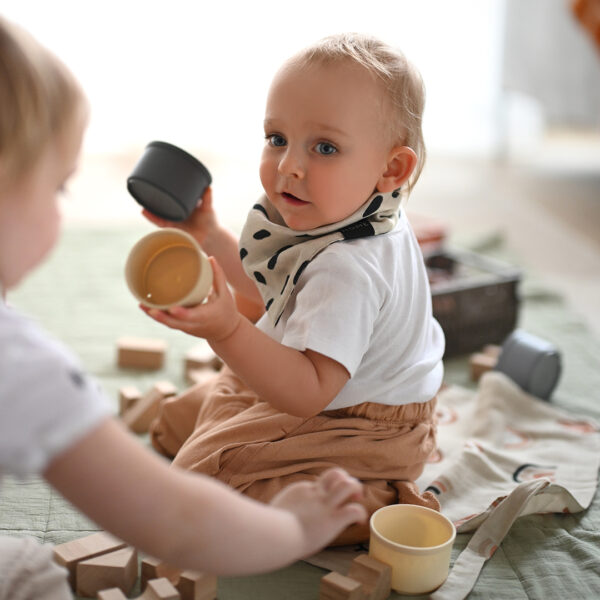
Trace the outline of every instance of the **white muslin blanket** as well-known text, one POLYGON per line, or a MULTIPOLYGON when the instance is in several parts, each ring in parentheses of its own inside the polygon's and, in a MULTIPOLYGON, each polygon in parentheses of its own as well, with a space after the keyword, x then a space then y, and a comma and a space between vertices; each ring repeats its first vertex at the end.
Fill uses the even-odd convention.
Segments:
MULTIPOLYGON (((440 392, 438 399, 438 447, 417 483, 421 491, 428 489, 437 494, 443 513, 455 523, 458 532, 476 531, 467 546, 455 561, 447 580, 430 598, 437 600, 456 600, 465 598, 474 586, 482 566, 493 554, 517 517, 534 513, 575 513, 586 509, 593 499, 597 485, 600 462, 600 429, 595 422, 565 412, 524 392, 504 374, 492 371, 482 377, 477 390, 470 390, 456 386, 447 387, 440 392)), ((345 552, 325 551, 308 562, 331 569, 342 570, 359 550, 345 552)))

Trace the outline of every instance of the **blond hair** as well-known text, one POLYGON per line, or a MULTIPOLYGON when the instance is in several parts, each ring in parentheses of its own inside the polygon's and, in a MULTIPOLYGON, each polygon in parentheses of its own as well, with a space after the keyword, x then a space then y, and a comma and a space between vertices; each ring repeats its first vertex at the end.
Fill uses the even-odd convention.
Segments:
POLYGON ((391 106, 388 127, 391 140, 395 144, 409 146, 417 154, 417 165, 407 183, 407 194, 412 190, 424 166, 426 153, 422 129, 422 119, 425 102, 425 88, 420 74, 401 51, 372 36, 355 33, 344 33, 326 37, 296 54, 290 61, 300 65, 321 64, 328 65, 343 61, 351 61, 363 67, 379 79, 391 106))
POLYGON ((79 84, 73 75, 61 61, 24 30, 0 16, 0 183, 4 187, 19 180, 33 168, 50 143, 67 133, 81 115, 83 110, 87 111, 87 102, 79 84))

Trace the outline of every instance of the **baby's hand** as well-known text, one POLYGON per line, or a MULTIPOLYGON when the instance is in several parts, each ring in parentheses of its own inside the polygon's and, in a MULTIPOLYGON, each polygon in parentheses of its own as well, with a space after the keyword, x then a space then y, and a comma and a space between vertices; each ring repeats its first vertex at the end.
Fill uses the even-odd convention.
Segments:
POLYGON ((142 215, 151 222, 160 227, 172 227, 180 229, 187 232, 195 238, 201 246, 204 246, 205 240, 214 230, 218 229, 218 225, 212 202, 212 191, 209 186, 204 193, 202 199, 198 204, 191 215, 184 221, 170 221, 157 216, 146 209, 142 209, 142 215))
POLYGON ((233 297, 227 285, 225 274, 213 256, 209 258, 213 272, 213 287, 205 303, 190 307, 175 306, 165 310, 153 309, 140 305, 141 309, 155 320, 171 328, 178 329, 192 335, 205 338, 209 341, 219 342, 230 336, 237 328, 242 317, 238 311, 233 297))
POLYGON ((294 514, 299 521, 305 540, 307 556, 322 548, 352 523, 364 522, 367 518, 367 512, 359 502, 362 497, 362 484, 341 468, 333 468, 325 472, 314 482, 300 482, 292 484, 285 488, 274 497, 270 504, 276 507, 288 510, 294 514))

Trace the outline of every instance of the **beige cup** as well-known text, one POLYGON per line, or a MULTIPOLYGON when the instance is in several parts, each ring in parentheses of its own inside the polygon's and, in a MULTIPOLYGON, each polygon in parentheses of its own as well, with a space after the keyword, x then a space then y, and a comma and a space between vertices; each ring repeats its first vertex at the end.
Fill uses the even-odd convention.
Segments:
POLYGON ((456 534, 456 530, 452 522, 439 512, 421 506, 406 504, 396 504, 381 508, 372 514, 370 521, 370 538, 369 555, 392 568, 392 589, 401 594, 423 594, 433 591, 444 582, 448 574, 452 547, 456 534))
POLYGON ((154 231, 140 239, 131 250, 126 262, 125 273, 127 283, 130 290, 140 303, 152 308, 164 309, 176 305, 190 306, 202 302, 210 291, 213 280, 212 268, 208 259, 192 236, 178 229, 172 228, 165 228, 154 231))

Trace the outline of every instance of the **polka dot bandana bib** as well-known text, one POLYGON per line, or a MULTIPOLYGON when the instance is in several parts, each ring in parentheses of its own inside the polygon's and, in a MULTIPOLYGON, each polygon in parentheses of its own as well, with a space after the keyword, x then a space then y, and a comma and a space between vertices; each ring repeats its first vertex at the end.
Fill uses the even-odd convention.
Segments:
POLYGON ((262 196, 258 203, 254 205, 249 214, 240 239, 240 255, 245 271, 256 283, 265 303, 265 307, 272 323, 276 326, 304 269, 316 255, 332 243, 383 234, 392 230, 397 222, 401 195, 399 189, 389 193, 375 193, 354 213, 342 221, 306 231, 293 230, 286 226, 279 213, 266 196, 262 196))

